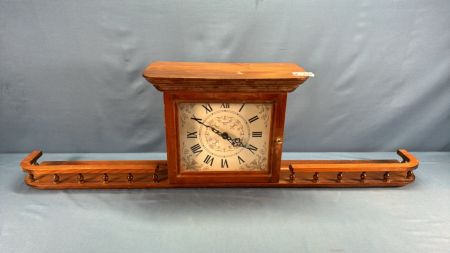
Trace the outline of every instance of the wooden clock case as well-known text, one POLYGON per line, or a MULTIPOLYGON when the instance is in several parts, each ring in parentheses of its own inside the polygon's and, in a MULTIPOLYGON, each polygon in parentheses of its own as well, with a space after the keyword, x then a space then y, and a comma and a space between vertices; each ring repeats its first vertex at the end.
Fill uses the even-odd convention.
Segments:
POLYGON ((236 93, 198 93, 194 92, 176 93, 165 92, 164 97, 167 147, 169 183, 223 183, 234 182, 247 183, 264 182, 266 183, 279 181, 279 177, 281 158, 281 144, 276 144, 277 139, 281 140, 283 137, 284 119, 286 104, 286 94, 276 94, 272 93, 262 94, 236 93), (180 172, 180 147, 179 135, 178 108, 177 103, 224 103, 228 102, 237 103, 273 103, 271 130, 271 140, 269 146, 269 168, 267 172, 257 171, 230 171, 220 172, 206 171, 208 172, 198 171, 180 172))
POLYGON ((155 62, 144 71, 143 76, 159 90, 164 93, 164 100, 169 181, 171 183, 275 183, 279 181, 282 148, 286 106, 287 93, 292 91, 309 78, 305 76, 294 76, 293 73, 305 72, 303 69, 292 63, 269 64, 265 63, 189 63, 155 62), (256 171, 249 171, 205 172, 201 171, 191 172, 180 172, 180 156, 178 110, 177 103, 272 103, 271 132, 269 147, 269 167, 268 172, 256 171))

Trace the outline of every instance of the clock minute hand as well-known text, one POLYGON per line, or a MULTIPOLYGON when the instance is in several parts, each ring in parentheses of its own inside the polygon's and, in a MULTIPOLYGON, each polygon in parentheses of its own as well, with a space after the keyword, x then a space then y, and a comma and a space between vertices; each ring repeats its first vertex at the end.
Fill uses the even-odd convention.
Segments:
POLYGON ((215 128, 205 124, 202 121, 201 123, 201 119, 196 118, 194 114, 191 118, 192 119, 196 121, 198 123, 208 128, 211 128, 212 131, 217 134, 223 138, 223 134, 219 131, 215 129, 215 128))
POLYGON ((227 140, 231 143, 233 147, 242 147, 247 148, 240 140, 240 138, 236 138, 233 140, 230 136, 229 137, 227 133, 223 133, 222 136, 222 138, 227 140))

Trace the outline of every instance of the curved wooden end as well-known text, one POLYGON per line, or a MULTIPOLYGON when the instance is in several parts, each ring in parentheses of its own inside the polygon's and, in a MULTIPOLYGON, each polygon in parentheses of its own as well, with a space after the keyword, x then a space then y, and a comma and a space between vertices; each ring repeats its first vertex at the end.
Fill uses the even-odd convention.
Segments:
POLYGON ((29 173, 33 173, 31 172, 35 169, 31 167, 34 166, 38 165, 37 161, 42 155, 42 151, 34 151, 27 156, 20 164, 21 167, 23 172, 29 173))
POLYGON ((398 151, 397 149, 397 153, 401 158, 402 156, 403 161, 400 163, 408 163, 409 166, 411 170, 416 170, 419 164, 419 160, 412 155, 407 151, 403 149, 399 149, 398 151))

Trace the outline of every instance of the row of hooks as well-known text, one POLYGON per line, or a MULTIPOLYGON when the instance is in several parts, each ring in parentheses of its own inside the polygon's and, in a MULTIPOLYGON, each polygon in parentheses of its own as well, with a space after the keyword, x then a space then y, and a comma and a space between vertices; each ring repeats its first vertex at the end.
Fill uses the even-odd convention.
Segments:
MULTIPOLYGON (((343 173, 341 172, 340 171, 337 175, 336 183, 342 183, 343 177, 343 173)), ((313 175, 313 177, 312 182, 315 183, 319 182, 319 172, 315 172, 313 175)), ((362 172, 360 176, 360 180, 358 180, 362 183, 364 183, 367 177, 366 172, 362 172)), ((389 178, 390 176, 389 172, 385 172, 383 176, 383 182, 389 182, 389 178)), ((291 173, 289 177, 290 180, 288 181, 293 182, 295 181, 295 172, 293 171, 291 171, 291 173)), ((408 171, 407 174, 406 178, 409 179, 412 177, 413 173, 412 171, 408 171)))
MULTIPOLYGON (((77 179, 79 184, 83 184, 86 182, 82 173, 78 173, 77 179)), ((58 174, 54 174, 53 178, 53 182, 54 184, 58 184, 61 183, 60 179, 58 174)), ((106 185, 109 181, 109 177, 107 173, 104 173, 102 177, 104 185, 105 183, 106 185)), ((158 176, 155 172, 152 176, 152 182, 154 183, 159 183, 158 176)), ((133 183, 133 177, 132 173, 128 173, 127 178, 127 183, 133 183)), ((35 181, 34 174, 30 173, 28 173, 28 179, 32 182, 34 182, 35 181)))

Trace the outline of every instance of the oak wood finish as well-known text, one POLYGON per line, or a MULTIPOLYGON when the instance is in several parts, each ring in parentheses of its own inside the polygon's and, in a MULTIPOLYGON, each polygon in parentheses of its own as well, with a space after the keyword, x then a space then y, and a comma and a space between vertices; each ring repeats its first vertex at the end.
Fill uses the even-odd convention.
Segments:
POLYGON ((168 167, 171 168, 168 175, 169 179, 169 182, 173 184, 177 183, 178 169, 178 165, 180 158, 179 158, 178 136, 176 120, 176 109, 175 104, 173 98, 173 94, 165 92, 164 95, 164 110, 165 114, 166 142, 166 146, 168 163, 168 167))
POLYGON ((124 161, 45 161, 38 165, 35 165, 37 160, 42 156, 42 151, 34 151, 22 161, 20 165, 23 171, 30 174, 69 174, 74 173, 78 174, 93 173, 125 173, 123 172, 132 173, 154 173, 160 167, 167 167, 167 160, 146 160, 124 161))
POLYGON ((117 161, 65 161, 43 162, 39 165, 35 165, 43 153, 39 151, 34 151, 21 162, 22 171, 28 173, 24 180, 27 185, 39 189, 120 189, 143 188, 161 188, 224 187, 261 187, 284 188, 315 187, 397 187, 406 185, 414 181, 415 177, 412 171, 418 167, 419 161, 406 150, 398 150, 398 154, 403 158, 402 162, 393 159, 388 160, 281 160, 280 177, 279 183, 241 183, 237 182, 225 183, 216 183, 206 182, 202 184, 195 183, 177 184, 171 184, 168 179, 167 160, 117 161), (295 169, 295 181, 291 181, 292 173, 289 168, 294 163, 296 169, 298 164, 322 166, 339 165, 356 165, 360 168, 352 167, 343 170, 340 166, 330 171, 320 172, 317 182, 313 182, 313 172, 295 169), (125 169, 115 168, 109 173, 98 172, 108 166, 115 166, 116 162, 127 165, 125 169), (380 165, 385 166, 380 170, 366 169, 367 164, 371 169, 380 165), (384 180, 386 167, 390 170, 388 180, 384 180), (78 173, 83 173, 83 183, 79 183, 78 173), (340 183, 336 182, 340 171, 343 175, 340 183), (132 183, 129 183, 129 173, 132 173, 132 183), (159 182, 154 181, 155 174, 159 182), (391 169, 396 167, 402 169, 391 169), (155 167, 160 169, 154 171, 155 167), (31 179, 29 175, 34 175, 31 179))
POLYGON ((166 131, 166 140, 168 159, 168 175, 170 183, 188 184, 193 183, 203 184, 208 183, 275 183, 279 181, 282 146, 287 96, 287 92, 291 92, 309 78, 305 76, 296 76, 293 72, 305 72, 302 68, 292 63, 203 63, 181 62, 154 62, 147 67, 143 74, 147 81, 151 82, 155 88, 164 93, 164 100, 166 131), (270 137, 268 145, 268 173, 231 171, 215 172, 180 172, 180 147, 178 113, 178 103, 212 103, 273 103, 270 127, 270 137))
POLYGON ((228 93, 235 92, 258 93, 285 93, 294 91, 297 87, 309 78, 305 76, 294 76, 292 72, 305 72, 302 68, 293 63, 205 63, 183 62, 154 62, 146 68, 142 76, 148 81, 154 85, 157 90, 164 92, 186 92, 190 91, 201 92, 223 92, 228 93))
POLYGON ((28 173, 27 181, 41 185, 44 178, 51 178, 52 184, 57 185, 66 182, 60 189, 66 189, 68 177, 76 181, 79 187, 73 187, 78 189, 90 188, 93 181, 100 182, 107 188, 110 181, 110 176, 114 175, 117 179, 117 175, 127 173, 123 178, 123 182, 133 182, 133 175, 137 174, 142 175, 147 175, 146 177, 150 183, 154 183, 158 181, 157 174, 160 168, 167 168, 167 160, 115 161, 45 161, 40 164, 36 162, 42 155, 42 151, 34 151, 23 160, 20 165, 23 171, 28 173))
POLYGON ((312 182, 315 183, 319 182, 319 173, 323 172, 330 173, 337 173, 337 183, 342 183, 343 177, 343 172, 361 172, 360 178, 360 182, 365 183, 367 176, 366 172, 384 172, 383 177, 383 182, 390 182, 390 172, 406 172, 405 179, 410 179, 413 175, 412 171, 418 167, 419 161, 406 150, 400 149, 396 153, 403 158, 402 163, 395 160, 367 160, 359 161, 355 160, 345 161, 347 160, 339 161, 312 161, 308 162, 304 161, 297 162, 292 160, 292 164, 289 164, 289 170, 291 171, 290 182, 295 182, 295 173, 301 172, 303 173, 307 172, 314 173, 312 177, 312 182))
POLYGON ((273 110, 275 115, 272 116, 273 122, 273 130, 271 144, 271 151, 272 155, 271 166, 273 168, 271 172, 272 174, 272 182, 276 183, 279 182, 280 172, 280 167, 281 163, 282 149, 282 142, 284 134, 285 115, 287 99, 287 93, 278 93, 278 99, 275 110, 273 110))
POLYGON ((419 164, 418 160, 408 152, 402 149, 396 152, 404 159, 405 163, 400 163, 394 159, 395 162, 388 162, 385 160, 378 161, 376 160, 356 161, 358 160, 350 161, 330 161, 326 162, 322 161, 313 161, 306 163, 299 163, 293 162, 290 166, 290 170, 296 172, 340 172, 344 171, 349 172, 359 172, 366 171, 364 172, 377 171, 389 172, 396 171, 411 171, 417 168, 419 164))
POLYGON ((53 175, 47 174, 38 176, 36 181, 32 182, 25 178, 25 183, 31 187, 38 189, 135 189, 150 188, 148 189, 169 188, 356 188, 379 187, 399 187, 407 185, 413 182, 415 178, 406 179, 405 173, 390 173, 390 182, 383 182, 383 174, 369 174, 364 183, 360 182, 359 174, 349 173, 345 176, 341 183, 336 183, 336 174, 322 173, 320 179, 317 183, 313 183, 311 179, 311 175, 304 175, 298 176, 293 184, 289 180, 290 173, 288 169, 281 169, 280 180, 278 183, 212 183, 198 184, 194 183, 188 184, 170 184, 167 179, 167 169, 160 171, 159 175, 161 179, 159 183, 154 183, 149 179, 152 177, 147 174, 143 175, 139 175, 133 174, 134 178, 133 184, 127 183, 127 173, 118 174, 114 174, 111 180, 106 184, 102 183, 101 174, 93 174, 89 177, 85 176, 86 182, 82 184, 78 184, 76 174, 67 174, 61 175, 60 184, 53 184, 53 175))
POLYGON ((305 71, 294 63, 193 63, 171 62, 154 62, 143 72, 143 76, 159 90, 163 92, 166 130, 167 160, 121 161, 47 161, 40 164, 36 161, 42 156, 42 151, 34 151, 21 162, 22 170, 28 174, 24 181, 30 186, 40 189, 102 189, 125 188, 176 188, 199 187, 381 187, 404 186, 414 181, 415 177, 412 171, 418 167, 419 161, 405 150, 398 150, 398 154, 402 157, 402 161, 388 160, 281 160, 287 96, 287 92, 291 92, 309 78, 304 76, 297 76, 292 73, 305 71), (192 103, 202 102, 259 103, 273 103, 270 127, 270 136, 268 163, 269 168, 267 172, 246 172, 225 171, 205 172, 201 171, 180 173, 180 158, 178 110, 178 103, 192 103))

